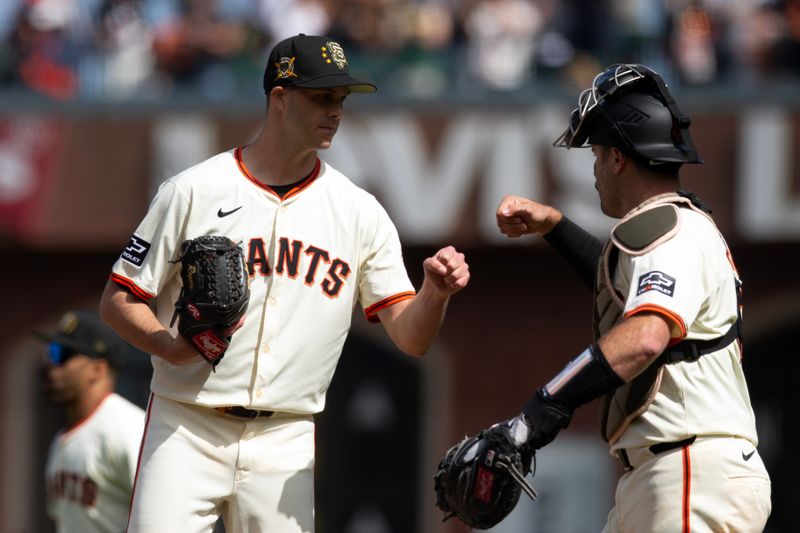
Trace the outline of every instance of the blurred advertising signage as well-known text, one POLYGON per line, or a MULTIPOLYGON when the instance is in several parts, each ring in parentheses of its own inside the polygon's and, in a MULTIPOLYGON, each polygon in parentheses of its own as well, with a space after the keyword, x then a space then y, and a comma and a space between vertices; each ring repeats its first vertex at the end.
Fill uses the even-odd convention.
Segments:
POLYGON ((60 136, 57 120, 26 116, 0 119, 0 235, 5 234, 23 238, 33 233, 39 221, 39 212, 44 200, 48 182, 53 180, 54 169, 58 156, 55 152, 60 136))
MULTIPOLYGON (((536 243, 539 239, 509 239, 500 234, 495 224, 495 210, 504 195, 516 194, 554 205, 590 232, 604 239, 616 221, 602 214, 594 185, 592 153, 587 149, 564 149, 551 146, 564 128, 569 109, 545 104, 512 108, 433 112, 387 109, 355 111, 345 116, 331 148, 319 156, 377 197, 389 213, 406 245, 436 245, 441 243, 502 245, 536 243)), ((141 219, 158 183, 213 154, 250 142, 256 133, 258 116, 243 118, 218 116, 210 112, 187 113, 161 111, 150 115, 114 117, 91 115, 55 119, 32 115, 0 119, 0 233, 43 246, 74 245, 98 247, 125 242, 141 219), (69 137, 69 149, 59 149, 69 137)), ((730 240, 800 242, 800 113, 784 108, 767 106, 704 112, 692 110, 694 139, 706 165, 686 165, 681 173, 682 184, 709 204, 719 227, 730 240)))
MULTIPOLYGON (((511 111, 475 111, 454 113, 437 118, 404 112, 364 114, 356 118, 346 117, 330 150, 321 156, 365 188, 376 194, 390 213, 405 242, 434 243, 460 236, 466 240, 502 244, 510 242, 496 229, 495 210, 503 196, 514 193, 554 205, 595 235, 606 237, 615 221, 601 214, 593 174, 594 159, 590 150, 554 148, 552 142, 563 130, 568 110, 544 106, 511 111)), ((800 131, 800 116, 782 108, 754 108, 711 115, 696 112, 693 124, 694 139, 706 164, 685 166, 681 173, 682 186, 693 191, 712 207, 717 224, 727 235, 748 240, 800 240, 800 131)), ((530 242, 523 238, 512 242, 530 242)))

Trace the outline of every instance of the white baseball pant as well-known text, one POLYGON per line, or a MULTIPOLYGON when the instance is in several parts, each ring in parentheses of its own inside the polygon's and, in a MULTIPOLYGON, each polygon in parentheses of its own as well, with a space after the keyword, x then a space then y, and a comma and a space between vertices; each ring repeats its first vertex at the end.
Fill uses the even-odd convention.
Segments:
POLYGON ((626 449, 632 468, 621 477, 617 485, 614 507, 609 514, 603 533, 720 533, 724 532, 759 533, 763 531, 771 509, 771 486, 767 472, 759 455, 749 440, 726 437, 697 438, 693 444, 654 455, 648 448, 626 449))
POLYGON ((212 408, 176 402, 155 395, 151 397, 132 501, 128 533, 209 533, 221 514, 228 533, 314 533, 314 506, 313 475, 315 446, 313 416, 284 413, 255 419, 239 418, 218 412, 212 408))

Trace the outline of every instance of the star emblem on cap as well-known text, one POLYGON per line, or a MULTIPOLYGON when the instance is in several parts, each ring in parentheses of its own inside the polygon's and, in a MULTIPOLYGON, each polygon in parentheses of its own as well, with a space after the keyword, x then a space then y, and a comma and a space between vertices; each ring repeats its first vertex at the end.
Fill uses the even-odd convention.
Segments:
POLYGON ((328 52, 327 47, 323 46, 322 48, 321 46, 321 56, 324 58, 326 63, 329 64, 332 62, 328 55, 327 50, 328 52))
POLYGON ((330 41, 323 47, 327 63, 334 62, 341 71, 347 66, 347 60, 341 46, 336 41, 330 41))

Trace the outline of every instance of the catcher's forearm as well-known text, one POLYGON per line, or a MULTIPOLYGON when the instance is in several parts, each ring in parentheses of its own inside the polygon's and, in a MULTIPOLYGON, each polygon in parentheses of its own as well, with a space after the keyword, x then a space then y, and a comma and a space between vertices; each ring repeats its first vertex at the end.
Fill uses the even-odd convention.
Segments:
POLYGON ((125 339, 140 350, 161 357, 170 362, 177 363, 183 360, 196 360, 197 355, 193 348, 181 338, 174 338, 169 331, 163 327, 153 313, 148 304, 109 280, 106 285, 100 304, 100 310, 101 318, 125 339))
POLYGON ((615 389, 624 384, 624 380, 616 374, 598 345, 594 345, 587 348, 575 358, 556 376, 542 389, 543 394, 554 401, 565 405, 572 410, 615 389))
POLYGON ((598 345, 602 350, 614 372, 627 382, 634 378, 647 368, 662 354, 669 344, 671 336, 670 331, 671 324, 664 316, 657 313, 641 312, 628 317, 615 326, 598 341, 598 345))
POLYGON ((568 425, 574 409, 621 386, 624 382, 614 371, 597 345, 593 345, 585 350, 568 364, 562 371, 545 386, 539 389, 526 404, 522 411, 526 422, 530 428, 524 438, 533 448, 537 449, 551 442, 560 430, 568 425))
POLYGON ((562 218, 551 231, 544 235, 544 239, 563 257, 578 275, 584 284, 590 289, 594 288, 596 270, 603 248, 602 242, 566 217, 562 218))

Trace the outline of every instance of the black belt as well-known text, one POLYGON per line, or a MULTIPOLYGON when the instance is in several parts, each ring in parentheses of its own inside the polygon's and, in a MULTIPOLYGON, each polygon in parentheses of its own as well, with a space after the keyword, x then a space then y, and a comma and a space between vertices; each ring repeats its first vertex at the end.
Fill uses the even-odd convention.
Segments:
POLYGON ((690 445, 697 439, 694 435, 680 441, 658 443, 650 446, 649 449, 653 454, 657 454, 677 448, 681 448, 685 446, 690 445))
MULTIPOLYGON (((658 443, 650 446, 649 450, 655 455, 671 450, 690 445, 696 440, 696 436, 692 436, 678 441, 658 443)), ((626 470, 631 470, 633 467, 630 462, 628 455, 625 449, 618 449, 618 455, 621 462, 626 470)))
POLYGON ((241 418, 255 419, 261 417, 269 417, 273 415, 275 411, 263 410, 254 410, 239 406, 231 406, 229 407, 219 407, 215 408, 218 412, 241 418))

